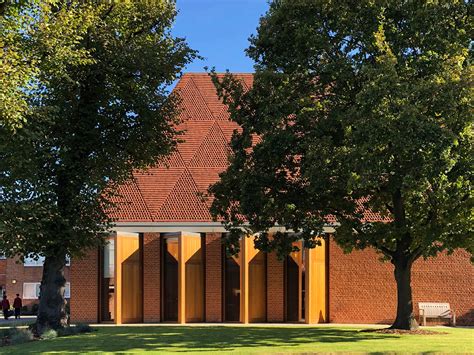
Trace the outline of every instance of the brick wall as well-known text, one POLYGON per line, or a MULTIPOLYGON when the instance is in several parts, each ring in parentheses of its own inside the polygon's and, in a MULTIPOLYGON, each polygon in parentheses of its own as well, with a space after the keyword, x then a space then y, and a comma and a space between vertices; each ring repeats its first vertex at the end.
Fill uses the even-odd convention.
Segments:
MULTIPOLYGON (((5 280, 5 290, 10 301, 18 294, 23 298, 23 283, 34 282, 41 282, 43 269, 41 266, 24 266, 22 262, 17 258, 9 258, 5 260, 6 261, 5 270, 6 275, 5 280)), ((23 305, 30 307, 34 304, 40 302, 36 299, 23 299, 23 305)), ((70 282, 70 267, 66 266, 64 270, 66 281, 70 282)))
POLYGON ((7 260, 5 259, 0 259, 0 287, 2 287, 4 289, 6 285, 6 276, 7 260))
POLYGON ((71 314, 71 323, 83 322, 94 323, 98 322, 99 288, 98 290, 99 271, 98 249, 90 250, 85 257, 81 259, 72 259, 71 264, 70 276, 71 282, 71 300, 70 304, 71 314))
POLYGON ((222 322, 222 252, 221 233, 207 233, 205 239, 205 281, 206 283, 205 288, 206 292, 205 299, 205 308, 206 312, 205 319, 208 322, 222 322))
MULTIPOLYGON (((355 251, 350 254, 346 254, 331 240, 329 254, 329 310, 330 322, 341 323, 380 323, 389 324, 393 321, 396 311, 396 286, 393 274, 393 265, 388 262, 383 263, 379 261, 380 256, 373 250, 355 251)), ((474 324, 474 285, 473 280, 474 268, 469 259, 468 253, 464 251, 458 251, 449 256, 443 254, 435 258, 426 260, 417 260, 413 266, 412 277, 412 284, 415 314, 418 314, 418 302, 449 302, 456 312, 459 324, 474 324)))
POLYGON ((158 233, 145 233, 143 237, 143 302, 144 322, 150 323, 155 322, 160 322, 160 260, 161 253, 160 234, 158 233))
POLYGON ((267 322, 284 322, 284 317, 284 263, 277 259, 276 253, 269 253, 267 256, 267 322))

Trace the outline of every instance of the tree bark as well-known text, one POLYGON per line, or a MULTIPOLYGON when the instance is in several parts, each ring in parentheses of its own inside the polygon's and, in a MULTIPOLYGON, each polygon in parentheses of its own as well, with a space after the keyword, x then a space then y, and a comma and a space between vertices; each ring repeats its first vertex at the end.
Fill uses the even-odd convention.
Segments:
POLYGON ((411 283, 411 271, 413 262, 406 257, 398 257, 391 260, 395 268, 394 273, 397 286, 397 313, 395 321, 390 328, 394 329, 411 330, 417 329, 418 325, 413 312, 413 305, 411 283))
POLYGON ((65 255, 46 256, 43 268, 43 273, 40 291, 40 300, 36 326, 36 330, 38 334, 42 334, 47 329, 59 329, 67 326, 66 301, 64 296, 66 281, 64 275, 65 259, 65 255))

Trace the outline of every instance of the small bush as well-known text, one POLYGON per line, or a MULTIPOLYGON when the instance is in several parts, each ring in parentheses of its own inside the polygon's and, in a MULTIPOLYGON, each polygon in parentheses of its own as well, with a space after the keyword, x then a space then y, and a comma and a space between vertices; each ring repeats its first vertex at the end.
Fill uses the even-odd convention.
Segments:
POLYGON ((25 343, 33 340, 34 337, 32 332, 28 329, 24 329, 12 328, 9 333, 10 333, 8 337, 9 339, 9 343, 12 345, 25 343))
POLYGON ((58 332, 52 329, 47 329, 49 330, 44 331, 42 335, 41 336, 42 339, 53 339, 57 337, 58 337, 58 332))

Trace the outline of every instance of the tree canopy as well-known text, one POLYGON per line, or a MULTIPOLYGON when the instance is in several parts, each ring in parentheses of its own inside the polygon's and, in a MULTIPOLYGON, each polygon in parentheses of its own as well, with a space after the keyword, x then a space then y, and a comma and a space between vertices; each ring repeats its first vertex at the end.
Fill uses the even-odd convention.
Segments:
POLYGON ((57 72, 64 71, 66 66, 78 64, 88 60, 87 52, 77 44, 90 24, 90 20, 85 13, 80 15, 72 11, 59 13, 53 9, 60 3, 56 0, 39 1, 34 0, 27 2, 1 2, 0 7, 0 58, 0 124, 3 129, 14 129, 25 121, 29 108, 28 101, 31 97, 31 92, 38 89, 41 84, 39 80, 40 67, 46 65, 53 66, 57 72))
POLYGON ((257 233, 256 246, 264 250, 277 250, 282 256, 292 250, 294 241, 302 237, 307 247, 315 247, 325 225, 331 224, 335 229, 334 238, 346 251, 374 247, 394 264, 398 290, 397 328, 415 328, 411 298, 410 273, 412 263, 420 257, 433 256, 444 250, 450 252, 459 247, 473 249, 473 88, 472 45, 473 25, 470 2, 460 1, 435 2, 391 1, 272 1, 269 11, 261 18, 257 34, 251 37, 247 53, 256 62, 253 88, 247 91, 230 75, 221 80, 213 76, 219 93, 229 105, 232 119, 242 125, 242 132, 233 134, 231 166, 210 190, 214 197, 212 212, 216 218, 223 218, 231 232, 227 240, 234 243, 243 231, 257 233), (268 230, 277 224, 299 234, 278 233, 269 238, 268 230))
POLYGON ((8 38, 6 67, 2 67, 2 77, 10 83, 2 91, 2 97, 11 98, 10 103, 1 103, 0 162, 0 249, 8 256, 42 255, 46 257, 42 282, 39 320, 52 328, 64 323, 63 304, 64 278, 62 274, 65 255, 78 256, 91 247, 100 245, 112 222, 109 211, 117 185, 131 178, 134 169, 142 169, 155 164, 173 149, 176 139, 176 127, 179 99, 167 90, 184 68, 197 55, 182 38, 175 37, 169 32, 177 12, 173 1, 77 2, 61 1, 32 3, 30 7, 7 7, 3 21, 8 21, 11 30, 2 31, 2 38, 8 38), (13 128, 8 122, 20 122, 13 128), (24 14, 30 16, 23 22, 24 14))

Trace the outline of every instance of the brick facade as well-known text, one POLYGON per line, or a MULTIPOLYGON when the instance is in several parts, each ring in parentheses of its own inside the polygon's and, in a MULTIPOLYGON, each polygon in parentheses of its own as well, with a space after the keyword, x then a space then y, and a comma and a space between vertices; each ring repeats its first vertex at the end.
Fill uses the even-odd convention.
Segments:
POLYGON ((222 322, 222 250, 221 233, 207 233, 205 239, 205 293, 205 320, 208 322, 222 322))
POLYGON ((6 283, 6 275, 7 263, 7 259, 0 259, 0 287, 3 289, 1 290, 5 289, 6 283))
POLYGON ((284 263, 277 259, 276 253, 269 253, 267 256, 267 322, 283 322, 285 317, 284 300, 284 263))
POLYGON ((80 259, 72 259, 71 264, 70 276, 71 282, 71 300, 70 305, 72 322, 83 322, 94 323, 98 322, 99 296, 99 260, 98 249, 94 249, 88 252, 86 256, 80 259))
POLYGON ((160 312, 161 307, 160 306, 160 271, 161 267, 160 263, 161 253, 161 241, 159 233, 144 233, 143 238, 143 304, 144 322, 151 323, 156 322, 160 322, 161 317, 160 312))
MULTIPOLYGON (((393 266, 379 261, 380 256, 373 250, 357 251, 347 255, 331 240, 329 244, 329 321, 336 323, 381 323, 388 324, 392 322, 396 311, 396 287, 393 275, 393 266)), ((464 251, 458 251, 450 256, 443 254, 434 259, 418 260, 413 267, 412 281, 415 311, 417 313, 418 302, 449 302, 457 314, 459 324, 473 324, 474 268, 470 261, 468 253, 464 251)), ((93 251, 84 259, 72 260, 70 277, 71 287, 71 310, 73 322, 96 322, 98 317, 98 286, 99 268, 97 251, 93 251)), ((220 233, 206 233, 205 241, 205 322, 222 322, 223 295, 222 288, 222 246, 220 233)), ((144 322, 160 322, 160 261, 161 253, 160 235, 156 233, 144 233, 143 238, 143 294, 144 322)), ((277 260, 276 254, 268 254, 267 259, 267 322, 281 322, 285 320, 284 263, 277 260)), ((28 269, 9 260, 7 264, 17 268, 17 275, 28 269)), ((10 294, 15 291, 11 288, 10 294)))
MULTIPOLYGON (((388 262, 383 263, 379 261, 380 256, 373 250, 355 251, 347 255, 331 240, 329 254, 329 312, 330 322, 339 323, 376 323, 389 324, 393 321, 396 310, 396 286, 393 274, 393 266, 388 262)), ((415 261, 412 272, 412 285, 415 313, 418 314, 418 302, 449 302, 451 306, 456 312, 459 324, 472 324, 474 320, 474 285, 473 280, 474 268, 470 261, 468 253, 464 251, 458 251, 450 256, 443 254, 433 259, 415 261)))

